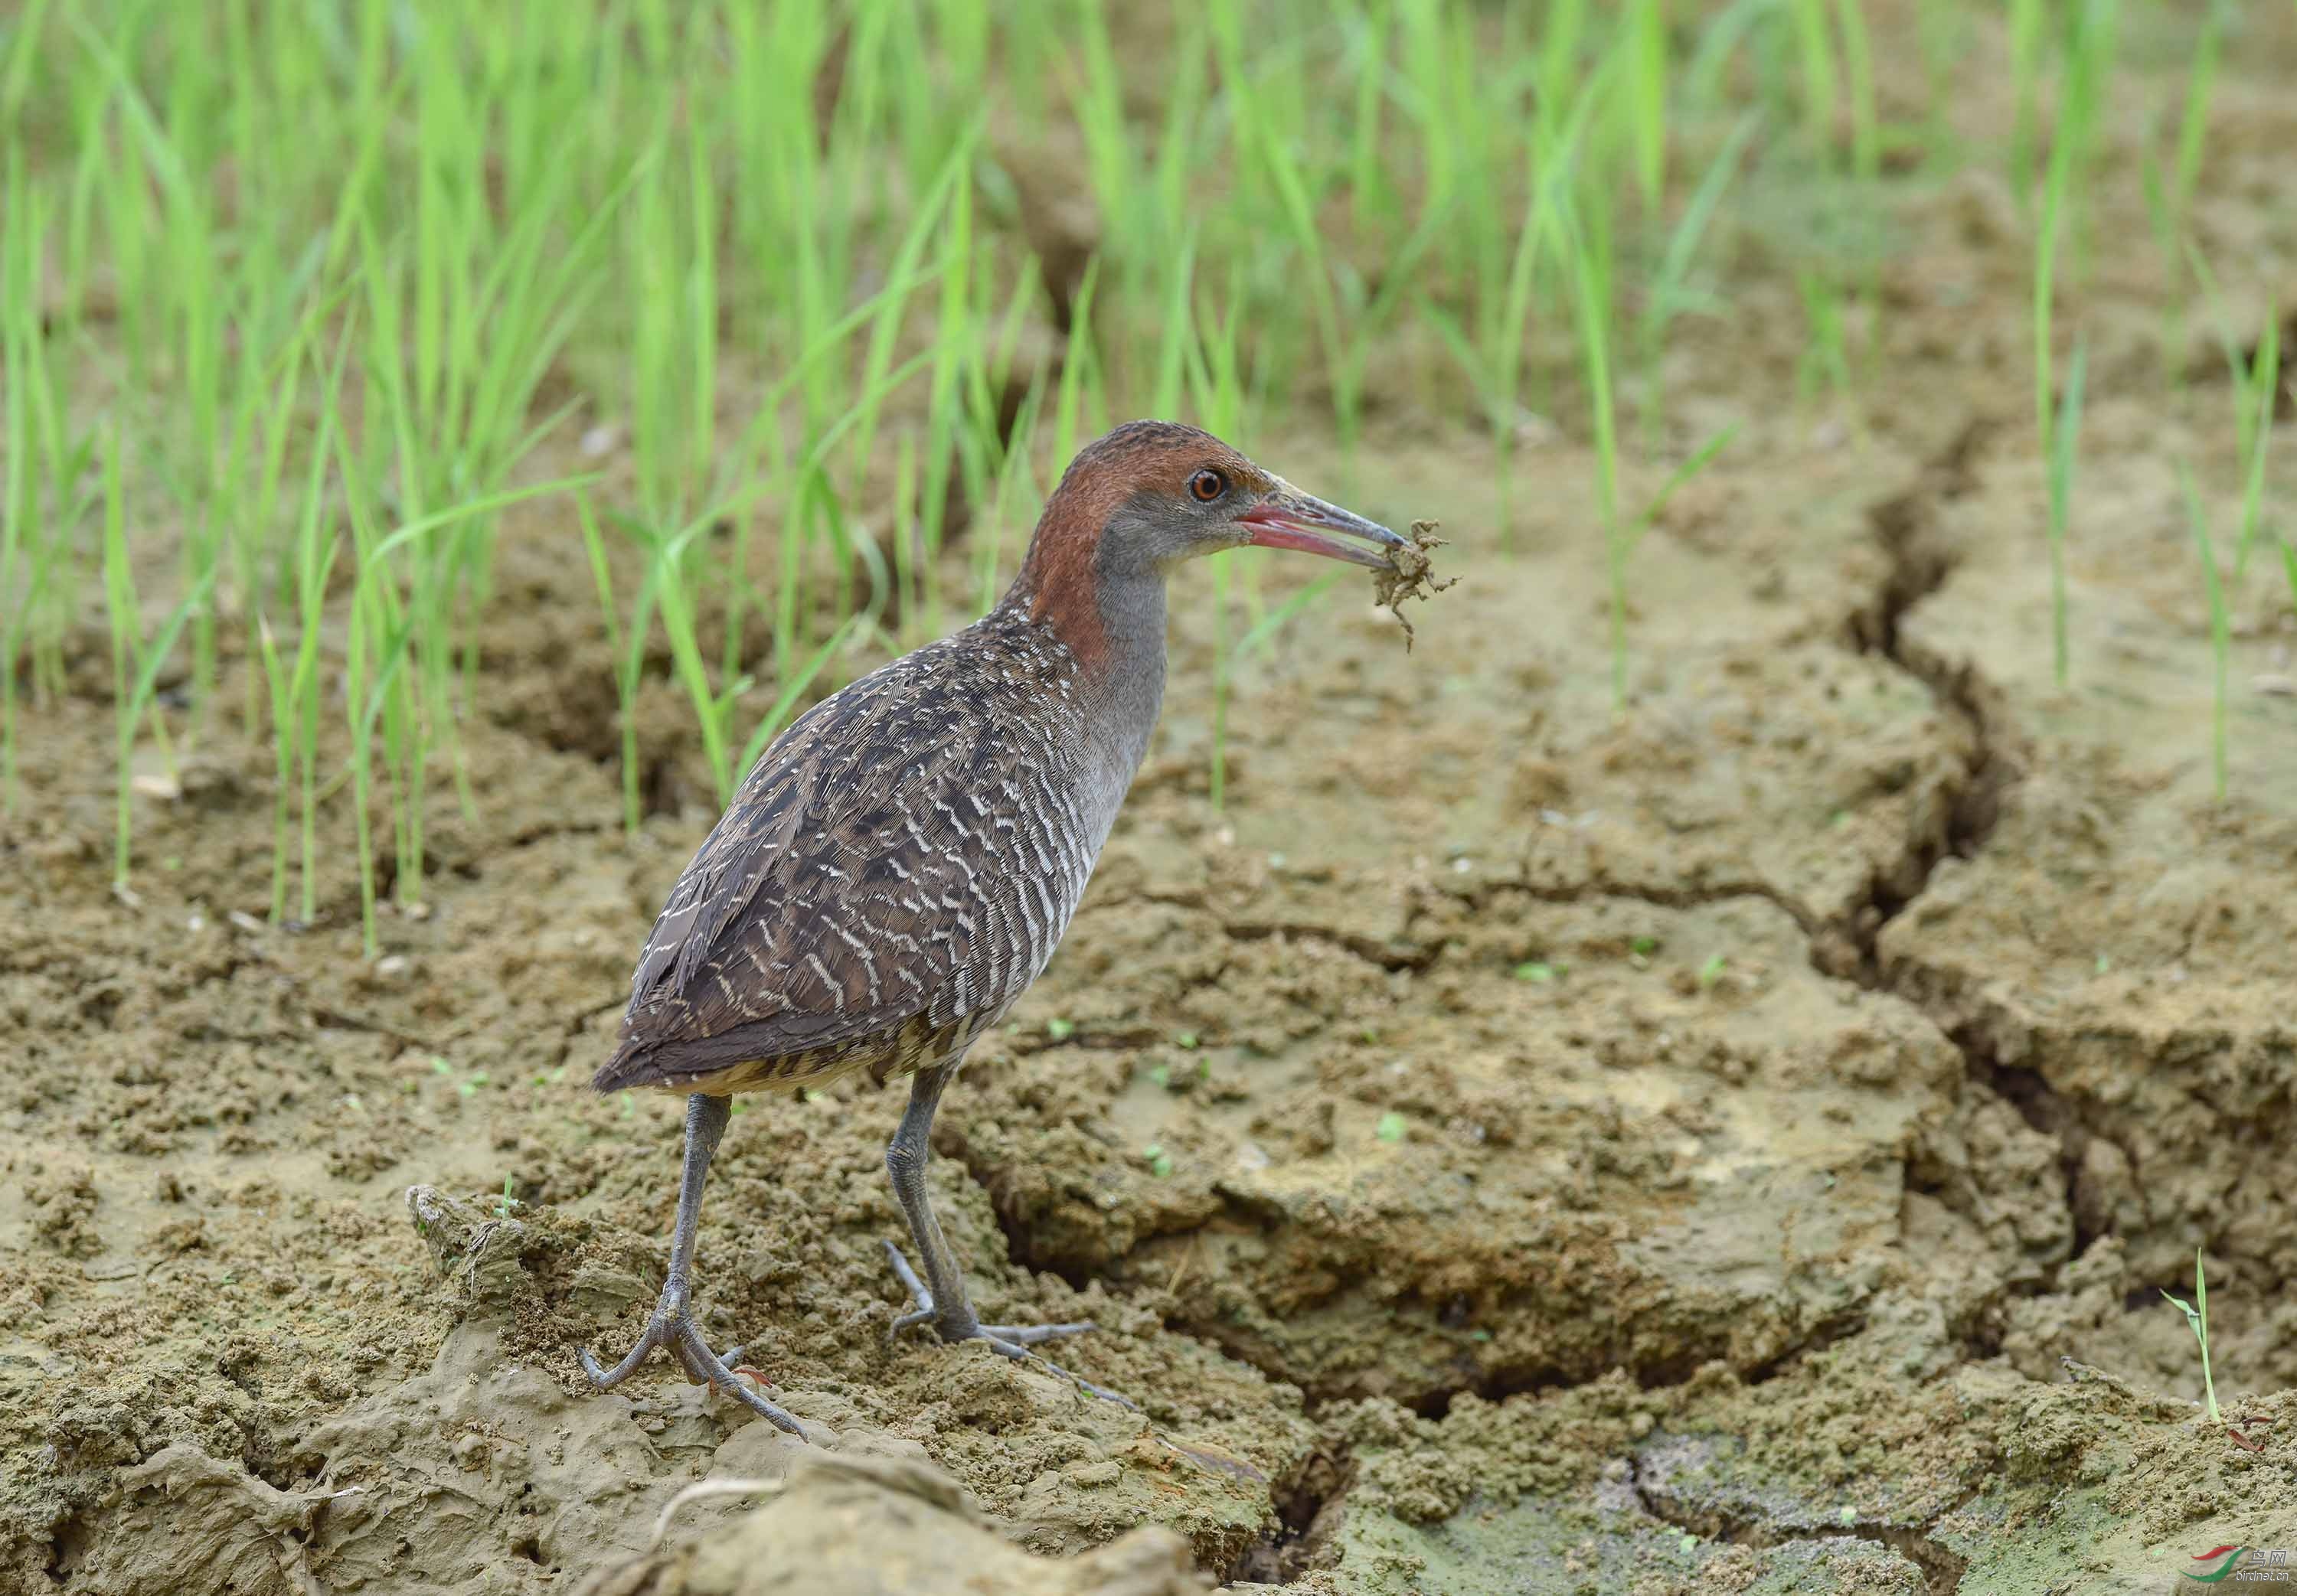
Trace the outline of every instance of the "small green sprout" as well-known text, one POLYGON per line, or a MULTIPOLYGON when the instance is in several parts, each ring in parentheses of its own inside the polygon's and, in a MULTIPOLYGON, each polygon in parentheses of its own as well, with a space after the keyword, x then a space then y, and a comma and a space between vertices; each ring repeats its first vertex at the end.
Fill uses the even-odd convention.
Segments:
POLYGON ((1055 1042, 1066 1041, 1074 1034, 1076 1027, 1074 1022, 1056 1017, 1048 1020, 1046 1024, 1047 1035, 1055 1042))
POLYGON ((1558 973, 1556 967, 1544 961, 1532 960, 1518 964, 1513 972, 1516 979, 1536 983, 1551 983, 1555 980, 1558 973))
POLYGON ((2208 1338, 2206 1287, 2201 1248, 2197 1246, 2195 1258, 2195 1302, 2191 1304, 2164 1290, 2161 1293, 2166 1300, 2184 1312, 2200 1347, 2203 1369, 2208 1420, 2213 1424, 2220 1421, 2221 1414, 2215 1394, 2208 1338))
POLYGON ((497 1212, 499 1217, 508 1217, 514 1209, 521 1205, 514 1194, 515 1189, 514 1176, 506 1173, 498 1205, 497 1212))
POLYGON ((1700 966, 1697 973, 1698 983, 1702 990, 1711 989, 1719 982, 1727 966, 1727 955, 1718 952, 1709 956, 1700 966))
POLYGON ((1171 1082, 1171 1072, 1168 1065, 1159 1064, 1151 1068, 1148 1073, 1151 1082, 1160 1088, 1169 1090, 1171 1082))
POLYGON ((1160 1144, 1150 1143, 1142 1149, 1142 1156, 1148 1159, 1152 1174, 1160 1179, 1168 1177, 1173 1172, 1173 1162, 1171 1156, 1160 1144))
POLYGON ((1630 950, 1634 956, 1647 958, 1655 952, 1659 945, 1659 939, 1650 934, 1639 934, 1631 939, 1630 950))
POLYGON ((1173 1039, 1176 1045, 1184 1049, 1195 1049, 1200 1045, 1198 1034, 1191 1031, 1182 1031, 1176 1033, 1173 1039))
POLYGON ((1405 1133, 1407 1122, 1401 1113, 1391 1110, 1382 1115, 1377 1124, 1375 1133, 1379 1139, 1391 1143, 1401 1142, 1405 1133))

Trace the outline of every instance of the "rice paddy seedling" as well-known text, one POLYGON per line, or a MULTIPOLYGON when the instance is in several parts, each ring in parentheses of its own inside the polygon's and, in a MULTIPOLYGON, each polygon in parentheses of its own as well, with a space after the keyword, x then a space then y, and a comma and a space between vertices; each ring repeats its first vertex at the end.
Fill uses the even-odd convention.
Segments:
POLYGON ((1595 444, 1597 500, 1604 545, 1609 604, 1612 695, 1615 712, 1624 712, 1627 698, 1626 590, 1627 532, 1619 521, 1616 426, 1610 358, 1611 263, 1603 211, 1581 216, 1575 202, 1567 202, 1565 233, 1571 258, 1576 309, 1595 444))
POLYGON ((2228 692, 2231 630, 2223 583, 2209 526, 2208 516, 2188 467, 2179 463, 2180 484, 2201 566, 2208 609, 2213 672, 2213 687, 2211 743, 2214 794, 2221 802, 2227 795, 2228 692))
POLYGON ((131 810, 135 785, 132 768, 136 727, 151 707, 153 735, 172 770, 173 761, 164 722, 152 703, 157 682, 191 613, 207 596, 204 582, 187 590, 169 612, 148 641, 144 638, 141 612, 128 546, 121 440, 116 430, 108 437, 103 459, 103 566, 107 618, 111 629, 115 717, 116 786, 113 890, 123 898, 130 898, 131 810))
POLYGON ((2051 466, 2051 500, 2049 539, 2053 566, 2054 672, 2061 687, 2069 679, 2062 555, 2065 505, 2073 464, 2074 428, 2079 426, 2079 383, 2069 383, 2064 415, 2054 390, 2053 352, 2054 300, 2058 263, 2070 221, 2077 179, 2086 165, 2087 141, 2095 116, 2096 95, 2111 53, 2112 0, 2085 0, 2075 18, 2067 75, 2054 130, 2037 238, 2032 284, 2032 327, 2038 436, 2051 466))
POLYGON ((2277 307, 2268 304, 2256 351, 2247 364, 2244 383, 2236 384, 2235 403, 2252 418, 2245 430, 2242 515, 2234 563, 2234 579, 2238 583, 2245 574, 2249 558, 2260 531, 2266 489, 2268 458, 2281 387, 2280 317, 2277 307))
POLYGON ((1841 398, 1849 394, 1853 384, 1842 291, 1827 267, 1813 267, 1797 270, 1796 281, 1805 313, 1806 341, 1799 364, 1799 385, 1806 397, 1824 391, 1841 398))
POLYGON ((1750 111, 1740 118, 1710 163, 1671 231, 1657 270, 1646 290, 1640 329, 1644 380, 1642 426, 1646 447, 1657 445, 1664 394, 1662 362, 1667 332, 1676 317, 1687 310, 1711 309, 1711 301, 1687 287, 1691 267, 1730 181, 1741 165, 1747 145, 1760 127, 1760 111, 1750 111))
POLYGON ((2169 194, 2169 226, 2172 237, 2182 237, 2205 149, 2209 108, 2214 91, 2227 7, 2213 0, 2204 15, 2189 69, 2177 140, 2173 181, 2169 194))
POLYGON ((2038 136, 2040 82, 2049 9, 2043 0, 2008 0, 2008 21, 2015 96, 2014 121, 2009 156, 2009 171, 2013 193, 2022 204, 2031 199, 2034 154, 2038 136))
POLYGON ((2201 1248, 2196 1247, 2194 1302, 2190 1303, 2163 1290, 2162 1296, 2184 1314, 2200 1348, 2203 1370, 2207 1419, 2212 1425, 2221 1422, 2222 1415, 2215 1395, 2208 1334, 2206 1285, 2201 1248))
POLYGON ((287 819, 290 793, 300 794, 301 923, 309 923, 317 914, 317 750, 320 692, 318 663, 325 602, 342 546, 325 508, 324 491, 335 432, 339 426, 342 368, 350 346, 346 339, 330 373, 302 498, 289 579, 296 628, 292 660, 283 658, 268 616, 259 611, 256 618, 258 656, 269 691, 272 735, 275 747, 274 860, 270 915, 275 924, 285 919, 289 845, 287 819))
POLYGON ((2055 415, 2049 431, 2047 464, 2048 506, 2047 533, 2051 570, 2053 662, 2054 680, 2062 687, 2069 679, 2069 649, 2064 545, 2078 455, 2086 368, 2086 343, 2077 341, 2062 398, 2055 401, 2055 415))
POLYGON ((1626 538, 1626 555, 1631 558, 1675 494, 1694 479, 1725 449, 1740 430, 1735 422, 1720 430, 1676 467, 1667 479, 1637 514, 1626 538))
POLYGON ((2220 58, 2226 7, 2212 3, 2203 17, 2186 77, 2181 111, 2167 163, 2150 141, 2141 158, 2141 184, 2151 226, 2169 287, 2164 308, 2161 341, 2166 374, 2174 382, 2182 380, 2185 341, 2185 273, 2187 225, 2192 197, 2205 150, 2209 111, 2220 58))

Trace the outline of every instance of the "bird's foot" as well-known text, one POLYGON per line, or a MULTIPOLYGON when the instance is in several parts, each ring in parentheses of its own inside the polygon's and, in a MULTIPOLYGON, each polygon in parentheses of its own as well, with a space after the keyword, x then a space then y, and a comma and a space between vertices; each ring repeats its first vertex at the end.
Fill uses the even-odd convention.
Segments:
POLYGON ((888 1330, 889 1337, 912 1326, 931 1322, 943 1343, 979 1339, 1009 1360, 1034 1362, 1093 1395, 1138 1411, 1136 1404, 1122 1395, 1097 1385, 1030 1350, 1035 1345, 1084 1333, 1096 1328, 1092 1320, 1032 1326, 982 1325, 967 1306, 961 1312, 943 1312, 938 1308, 928 1287, 922 1281, 897 1245, 889 1240, 885 1244, 893 1271, 915 1304, 912 1310, 895 1317, 888 1330))
POLYGON ((694 1323, 684 1299, 683 1282, 674 1282, 664 1292, 637 1344, 613 1370, 604 1368, 587 1346, 580 1350, 580 1365, 594 1386, 601 1390, 612 1389, 626 1379, 657 1346, 670 1353, 692 1382, 728 1394, 785 1432, 806 1440, 798 1420, 737 1378, 744 1372, 759 1380, 756 1370, 734 1367, 745 1349, 737 1345, 720 1354, 712 1351, 694 1323))

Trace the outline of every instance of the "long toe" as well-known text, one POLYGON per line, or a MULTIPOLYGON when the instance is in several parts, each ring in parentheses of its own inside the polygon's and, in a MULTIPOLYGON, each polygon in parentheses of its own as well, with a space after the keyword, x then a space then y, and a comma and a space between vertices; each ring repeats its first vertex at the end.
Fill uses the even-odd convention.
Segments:
POLYGON ((1086 1333, 1098 1328, 1092 1320, 1033 1326, 1009 1326, 986 1325, 980 1327, 979 1335, 993 1340, 1000 1340, 1023 1345, 1033 1345, 1086 1333))
POLYGON ((897 1244, 889 1239, 883 1243, 894 1274, 912 1300, 913 1310, 896 1317, 889 1329, 889 1335, 936 1317, 935 1303, 930 1290, 920 1278, 897 1244))
POLYGON ((597 1388, 608 1391, 622 1383, 641 1364, 648 1353, 664 1340, 665 1320, 658 1312, 650 1317, 646 1329, 629 1353, 611 1370, 603 1367, 589 1347, 580 1348, 580 1362, 587 1376, 597 1388))
MULTIPOLYGON (((1002 1355, 1014 1360, 1033 1362, 1070 1381, 1083 1392, 1138 1412, 1137 1404, 1122 1395, 1088 1380, 1031 1351, 1027 1345, 983 1329, 977 1337, 1002 1355)), ((1037 1327, 1041 1329, 1058 1329, 1071 1327, 1037 1327)))
MULTIPOLYGON (((766 1400, 739 1377, 723 1358, 712 1351, 689 1323, 677 1333, 673 1351, 687 1372, 696 1382, 732 1396, 782 1430, 802 1440, 808 1439, 797 1419, 780 1407, 766 1400)), ((737 1347, 727 1357, 738 1356, 741 1349, 737 1347)))

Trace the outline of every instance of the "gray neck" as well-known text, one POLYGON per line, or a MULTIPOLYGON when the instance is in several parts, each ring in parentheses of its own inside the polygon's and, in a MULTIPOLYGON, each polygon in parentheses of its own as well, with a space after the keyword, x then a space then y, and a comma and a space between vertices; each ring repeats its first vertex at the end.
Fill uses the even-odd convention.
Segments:
POLYGON ((1161 709, 1165 671, 1166 594, 1162 572, 1105 572, 1099 585, 1099 605, 1108 650, 1101 677, 1102 704, 1096 719, 1099 741, 1127 784, 1140 764, 1161 709))

